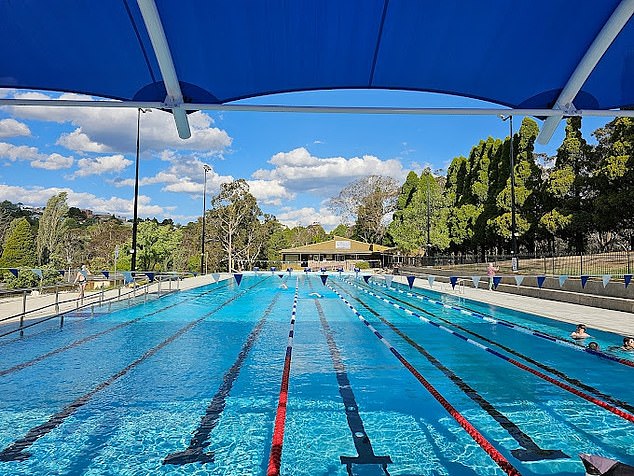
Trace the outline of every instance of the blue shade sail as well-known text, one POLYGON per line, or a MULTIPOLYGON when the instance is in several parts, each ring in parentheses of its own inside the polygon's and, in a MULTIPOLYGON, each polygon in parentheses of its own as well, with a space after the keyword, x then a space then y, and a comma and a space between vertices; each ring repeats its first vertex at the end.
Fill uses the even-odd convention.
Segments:
MULTIPOLYGON (((402 0, 182 0, 155 0, 185 103, 223 104, 240 99, 292 91, 335 89, 390 89, 438 92, 480 99, 514 108, 551 108, 580 61, 620 2, 613 0, 536 0, 532 2, 489 0, 483 2, 402 0)), ((165 101, 166 91, 155 53, 137 3, 132 0, 80 1, 0 0, 0 87, 74 92, 127 101, 165 101)), ((578 109, 608 109, 634 106, 634 24, 631 17, 593 70, 573 102, 578 109)))

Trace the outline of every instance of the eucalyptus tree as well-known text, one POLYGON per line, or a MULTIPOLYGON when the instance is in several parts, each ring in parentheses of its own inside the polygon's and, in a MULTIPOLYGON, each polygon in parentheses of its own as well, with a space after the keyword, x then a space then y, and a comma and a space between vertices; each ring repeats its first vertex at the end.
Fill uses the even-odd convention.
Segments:
POLYGON ((211 208, 208 213, 208 231, 206 235, 211 240, 217 240, 227 257, 227 267, 229 272, 236 271, 235 261, 236 255, 243 254, 251 241, 251 234, 258 233, 259 219, 262 214, 255 198, 249 191, 249 186, 243 178, 235 181, 221 185, 219 193, 211 199, 211 208))
POLYGON ((64 224, 64 220, 68 212, 69 208, 67 204, 67 192, 61 192, 49 199, 42 215, 39 221, 36 242, 37 262, 41 265, 47 264, 56 248, 63 230, 64 224))

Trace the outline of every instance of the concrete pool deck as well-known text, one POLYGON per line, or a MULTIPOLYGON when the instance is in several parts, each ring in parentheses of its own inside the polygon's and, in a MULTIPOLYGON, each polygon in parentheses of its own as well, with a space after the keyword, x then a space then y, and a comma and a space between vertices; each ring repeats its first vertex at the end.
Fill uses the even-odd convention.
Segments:
MULTIPOLYGON (((484 280, 480 283, 479 288, 473 288, 470 281, 462 287, 456 286, 456 290, 452 289, 450 284, 436 281, 431 289, 427 280, 417 279, 413 286, 418 288, 428 289, 482 302, 489 304, 526 312, 571 324, 571 333, 577 323, 585 323, 591 335, 591 329, 603 330, 623 336, 634 335, 634 314, 626 312, 610 310, 570 303, 549 300, 497 291, 488 291, 488 283, 484 280)), ((395 276, 393 281, 408 285, 405 276, 395 276)))

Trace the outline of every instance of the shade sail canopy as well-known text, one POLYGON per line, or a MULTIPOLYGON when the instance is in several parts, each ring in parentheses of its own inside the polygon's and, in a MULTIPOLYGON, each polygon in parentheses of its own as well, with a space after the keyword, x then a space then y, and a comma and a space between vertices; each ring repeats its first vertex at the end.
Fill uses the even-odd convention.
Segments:
POLYGON ((429 91, 481 99, 512 108, 550 109, 555 107, 602 110, 634 107, 634 0, 535 0, 531 2, 488 0, 483 2, 402 0, 107 0, 100 1, 68 0, 45 1, 29 0, 0 0, 0 87, 75 92, 124 101, 165 102, 170 108, 226 104, 240 99, 292 91, 353 88, 429 91), (576 76, 578 87, 570 82, 576 76))

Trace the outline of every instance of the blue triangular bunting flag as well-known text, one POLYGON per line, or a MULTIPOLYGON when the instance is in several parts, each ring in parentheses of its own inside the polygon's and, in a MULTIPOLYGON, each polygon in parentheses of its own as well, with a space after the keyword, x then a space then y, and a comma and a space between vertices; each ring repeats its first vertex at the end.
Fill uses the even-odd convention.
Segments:
POLYGON ((310 268, 304 268, 304 272, 306 273, 310 272, 310 268))
POLYGON ((559 278, 559 284, 561 288, 565 282, 568 278, 568 275, 560 275, 559 278))
POLYGON ((109 278, 109 271, 101 271, 101 273, 105 276, 103 277, 109 278))
POLYGON ((458 278, 457 276, 452 276, 448 279, 450 279, 450 282, 453 289, 455 289, 455 286, 457 282, 458 278))
POLYGON ((514 276, 516 283, 517 287, 518 287, 522 284, 524 277, 523 275, 516 275, 514 276))
POLYGON ((280 273, 278 273, 278 276, 281 280, 283 278, 284 274, 280 273))
POLYGON ((542 288, 546 278, 546 276, 538 276, 536 277, 537 281, 537 284, 540 289, 542 288))
POLYGON ((625 274, 624 276, 624 280, 625 288, 627 288, 630 283, 632 278, 632 274, 625 274))
POLYGON ((40 269, 31 269, 32 272, 41 279, 43 278, 42 270, 40 269))
POLYGON ((390 287, 392 283, 393 279, 393 275, 385 275, 385 281, 387 286, 390 287))
POLYGON ((321 274, 320 277, 323 285, 325 285, 328 278, 328 275, 324 274, 321 274))
POLYGON ((273 266, 273 267, 270 268, 270 269, 273 274, 276 270, 277 272, 277 268, 273 266))
POLYGON ((434 282, 435 278, 435 276, 429 275, 428 277, 428 281, 430 288, 433 287, 434 282))
POLYGON ((372 277, 368 275, 364 275, 362 276, 364 280, 366 283, 366 284, 368 283, 370 278, 372 277))
POLYGON ((292 272, 292 268, 289 267, 289 269, 288 267, 286 271, 289 273, 289 276, 292 272))
POLYGON ((494 289, 498 289, 497 288, 501 281, 502 277, 500 276, 494 276, 493 279, 493 285, 494 289))
POLYGON ((582 275, 580 276, 582 287, 583 288, 585 288, 585 286, 589 278, 589 275, 582 275))
POLYGON ((605 288, 610 281, 612 276, 607 274, 606 274, 602 276, 603 287, 605 288))
POLYGON ((19 273, 18 269, 13 268, 9 268, 9 270, 16 278, 18 277, 18 273, 19 273))
POLYGON ((406 278, 410 289, 412 289, 414 281, 415 281, 415 276, 407 276, 406 278))
POLYGON ((253 271, 257 273, 258 272, 260 268, 256 266, 256 267, 253 268, 253 271))
POLYGON ((233 275, 238 286, 240 286, 241 280, 242 282, 243 274, 239 273, 238 273, 237 273, 233 275))
POLYGON ((133 281, 132 274, 130 271, 125 271, 121 274, 123 274, 124 282, 124 284, 128 284, 132 282, 133 281))
POLYGON ((473 276, 471 277, 473 284, 474 288, 478 288, 479 283, 481 278, 480 276, 473 276))
POLYGON ((212 273, 211 275, 214 282, 215 283, 217 283, 218 282, 220 277, 219 273, 212 273))
POLYGON ((148 278, 150 282, 152 282, 154 281, 155 273, 153 272, 147 272, 145 273, 148 278))

